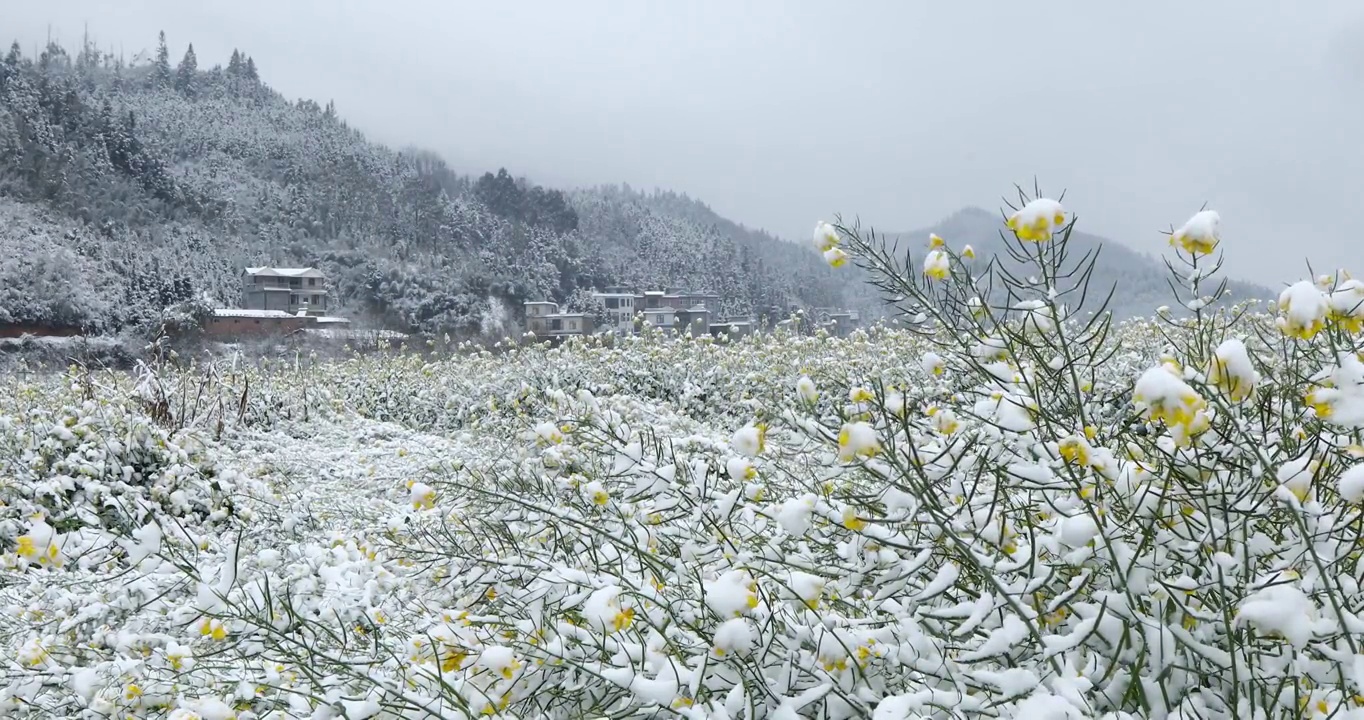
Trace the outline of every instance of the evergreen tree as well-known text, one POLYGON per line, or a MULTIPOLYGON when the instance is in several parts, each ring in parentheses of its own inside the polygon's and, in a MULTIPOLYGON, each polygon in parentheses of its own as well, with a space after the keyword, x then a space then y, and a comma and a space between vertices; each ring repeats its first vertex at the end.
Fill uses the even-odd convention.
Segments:
POLYGON ((160 31, 156 59, 153 66, 152 81, 155 86, 164 88, 172 86, 172 78, 169 60, 169 54, 164 31, 160 31))
POLYGON ((243 74, 243 63, 241 54, 238 50, 234 48, 227 69, 227 74, 235 77, 243 74))
POLYGON ((245 77, 253 82, 259 82, 259 76, 253 58, 248 56, 246 60, 245 69, 245 77))
POLYGON ((197 71, 197 59, 191 42, 178 67, 175 82, 176 89, 185 94, 193 95, 195 87, 195 75, 197 71))

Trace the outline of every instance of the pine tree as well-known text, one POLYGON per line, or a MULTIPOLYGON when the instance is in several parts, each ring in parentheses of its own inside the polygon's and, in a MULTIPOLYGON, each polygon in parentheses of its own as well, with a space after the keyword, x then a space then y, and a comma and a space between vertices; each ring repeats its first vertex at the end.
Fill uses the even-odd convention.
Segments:
POLYGON ((195 87, 195 75, 197 71, 197 60, 191 43, 178 67, 175 82, 176 89, 187 95, 193 95, 195 87))
POLYGON ((253 82, 259 82, 259 76, 253 58, 248 56, 246 60, 245 71, 245 77, 253 82))
POLYGON ((235 77, 241 75, 243 71, 243 63, 241 54, 238 50, 234 48, 227 69, 227 74, 235 77))
POLYGON ((155 63, 153 67, 152 78, 153 84, 159 87, 170 87, 172 83, 172 78, 169 60, 169 54, 164 31, 160 31, 159 40, 155 63))

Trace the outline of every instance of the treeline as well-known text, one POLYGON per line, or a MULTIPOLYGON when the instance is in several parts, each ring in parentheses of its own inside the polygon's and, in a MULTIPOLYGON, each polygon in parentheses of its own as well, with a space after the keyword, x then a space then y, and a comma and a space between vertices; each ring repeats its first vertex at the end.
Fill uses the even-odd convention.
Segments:
POLYGON ((680 196, 609 188, 565 193, 516 177, 505 169, 476 176, 460 174, 427 150, 396 151, 370 141, 340 118, 334 103, 286 99, 264 83, 255 59, 239 51, 207 68, 190 45, 175 64, 163 33, 149 61, 131 63, 86 43, 73 56, 55 42, 29 58, 15 44, 0 62, 0 254, 12 259, 26 252, 24 263, 0 260, 0 321, 69 326, 95 332, 115 332, 152 322, 166 306, 206 293, 225 305, 237 303, 240 268, 256 264, 316 265, 329 274, 336 309, 364 322, 407 330, 458 335, 498 331, 494 307, 518 308, 525 299, 570 300, 605 285, 683 286, 721 293, 735 314, 775 305, 865 305, 870 299, 827 269, 809 249, 743 228, 680 196), (70 277, 68 290, 28 278, 70 277), (55 292, 70 293, 59 302, 48 296, 55 292))

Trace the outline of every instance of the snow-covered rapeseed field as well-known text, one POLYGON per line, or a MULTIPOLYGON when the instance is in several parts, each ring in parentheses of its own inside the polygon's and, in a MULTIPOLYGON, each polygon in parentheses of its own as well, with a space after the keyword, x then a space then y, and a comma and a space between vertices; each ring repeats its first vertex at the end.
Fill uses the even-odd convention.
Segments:
POLYGON ((1264 314, 1220 306, 1217 272, 1222 247, 1217 214, 1203 211, 1169 235, 1174 308, 1117 328, 1093 312, 1106 289, 1085 286, 1087 260, 1067 253, 1071 219, 1058 201, 1025 198, 1005 215, 1024 275, 991 264, 948 238, 926 237, 907 263, 860 228, 820 224, 813 239, 832 265, 865 267, 908 320, 897 329, 871 327, 845 339, 774 334, 723 342, 651 335, 550 347, 521 339, 490 352, 153 367, 136 374, 89 372, 0 380, 0 633, 7 654, 0 708, 18 718, 635 718, 1255 718, 1364 717, 1364 512, 1364 364, 1360 359, 1364 285, 1341 272, 1292 284, 1264 314))

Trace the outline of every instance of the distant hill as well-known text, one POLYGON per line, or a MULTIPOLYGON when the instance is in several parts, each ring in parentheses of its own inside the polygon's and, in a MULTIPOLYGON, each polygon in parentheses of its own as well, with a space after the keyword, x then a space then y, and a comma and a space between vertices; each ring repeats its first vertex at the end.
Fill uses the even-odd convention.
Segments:
POLYGON ((360 321, 414 331, 463 335, 513 331, 522 301, 544 298, 581 306, 590 288, 626 283, 649 287, 678 286, 720 293, 733 314, 774 306, 842 306, 869 310, 872 296, 825 265, 808 243, 791 244, 732 223, 685 196, 607 188, 568 193, 535 184, 504 170, 476 177, 459 174, 429 151, 389 149, 348 126, 331 103, 286 99, 267 85, 251 57, 235 51, 224 67, 195 56, 192 46, 174 63, 163 38, 152 61, 132 66, 91 46, 73 55, 52 43, 37 57, 25 57, 16 44, 0 61, 0 323, 112 333, 144 326, 168 305, 206 292, 223 304, 237 303, 240 268, 258 264, 315 265, 329 274, 338 310, 360 321))
MULTIPOLYGON (((1166 282, 1170 276, 1165 264, 1159 258, 1139 253, 1120 243, 1077 230, 1071 235, 1071 249, 1077 258, 1090 250, 1099 248, 1099 256, 1093 276, 1090 304, 1102 299, 1110 287, 1116 287, 1109 309, 1119 319, 1152 315, 1160 306, 1170 306, 1173 311, 1181 311, 1166 282)), ((1001 213, 968 206, 929 228, 903 233, 885 233, 886 240, 901 253, 909 249, 916 263, 921 260, 930 233, 936 233, 957 250, 970 243, 982 261, 994 256, 1011 271, 1019 267, 1008 254, 999 231, 1005 230, 1001 213)), ((1268 288, 1247 282, 1230 281, 1225 302, 1273 299, 1278 294, 1268 288)))

